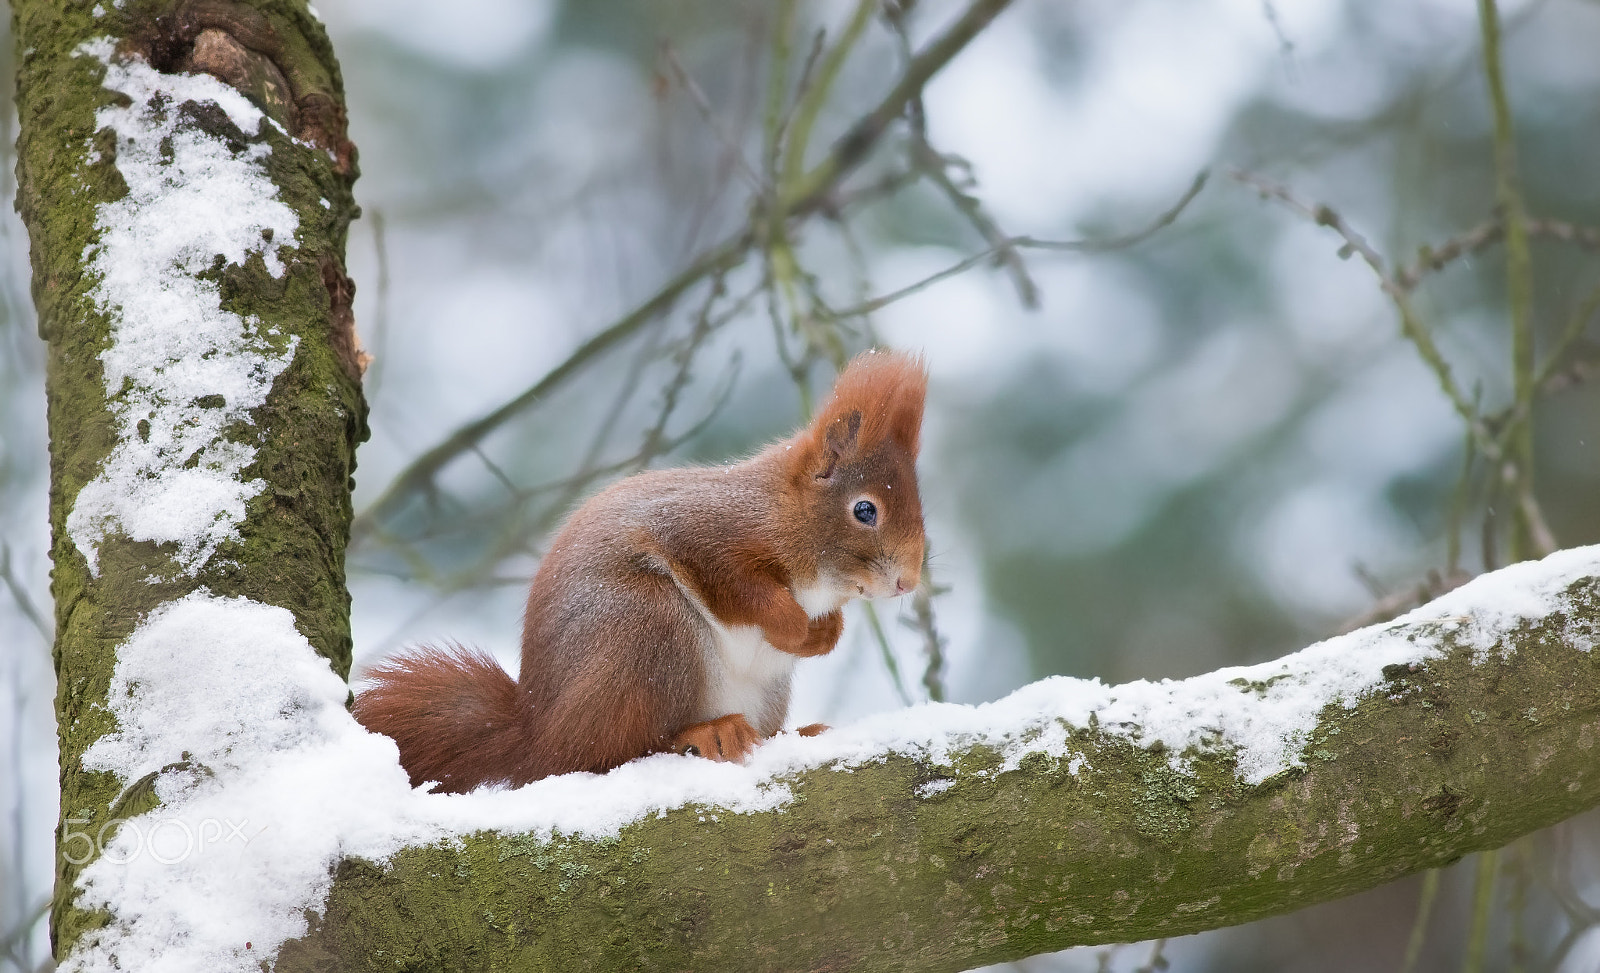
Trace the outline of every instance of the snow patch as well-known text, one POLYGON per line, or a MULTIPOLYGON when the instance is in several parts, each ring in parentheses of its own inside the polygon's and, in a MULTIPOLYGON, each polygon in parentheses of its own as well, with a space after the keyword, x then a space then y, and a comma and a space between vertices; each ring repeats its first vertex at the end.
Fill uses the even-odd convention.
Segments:
POLYGON ((297 339, 270 332, 254 317, 247 319, 223 309, 216 282, 198 278, 219 260, 239 266, 257 254, 274 277, 286 272, 277 248, 292 245, 298 218, 281 200, 262 163, 271 148, 259 143, 240 146, 184 122, 194 107, 215 106, 248 137, 258 132, 264 115, 238 92, 208 75, 164 75, 137 59, 116 60, 109 38, 83 44, 78 52, 106 64, 104 87, 128 96, 130 104, 105 106, 96 113, 96 126, 116 133, 116 166, 128 188, 127 196, 95 209, 99 240, 85 256, 96 282, 90 297, 110 321, 110 346, 100 354, 109 406, 115 416, 117 443, 94 479, 81 490, 67 519, 68 533, 97 575, 100 543, 113 532, 141 541, 177 544, 176 561, 193 576, 225 541, 237 541, 247 502, 264 488, 264 481, 240 479, 257 454, 253 445, 224 438, 227 430, 251 423, 250 411, 264 404, 274 381, 292 361, 297 339))
MULTIPOLYGON (((200 591, 153 611, 120 649, 108 703, 119 729, 90 748, 85 762, 131 783, 155 770, 163 807, 129 821, 81 876, 82 907, 108 909, 116 919, 88 935, 62 970, 93 971, 150 967, 173 971, 255 970, 285 940, 306 933, 306 911, 321 909, 334 861, 351 856, 380 861, 406 846, 453 841, 482 830, 525 834, 537 839, 614 837, 630 823, 685 807, 711 827, 721 814, 780 810, 793 799, 793 776, 816 769, 843 773, 899 753, 946 769, 964 748, 985 744, 1002 754, 1001 774, 1035 753, 1062 760, 1074 775, 1087 767, 1071 736, 1087 726, 1144 747, 1159 740, 1180 772, 1198 751, 1232 755, 1242 780, 1253 785, 1296 765, 1324 707, 1346 706, 1385 690, 1384 667, 1439 657, 1452 643, 1486 650, 1505 633, 1566 607, 1571 583, 1600 575, 1600 548, 1591 546, 1487 575, 1393 623, 1332 639, 1268 664, 1227 669, 1182 681, 1138 682, 1116 686, 1055 676, 987 705, 929 704, 879 716, 808 739, 785 733, 763 744, 743 767, 665 753, 632 762, 604 775, 573 773, 522 787, 443 796, 410 787, 391 740, 362 730, 344 709, 346 687, 296 629, 288 610, 200 591)), ((960 782, 953 768, 916 788, 918 797, 933 798, 960 782)))

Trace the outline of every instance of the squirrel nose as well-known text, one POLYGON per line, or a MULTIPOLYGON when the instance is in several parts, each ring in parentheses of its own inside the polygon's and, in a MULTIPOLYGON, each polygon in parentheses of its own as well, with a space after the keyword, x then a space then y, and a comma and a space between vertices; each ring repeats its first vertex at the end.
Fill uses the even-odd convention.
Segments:
POLYGON ((909 590, 906 579, 903 577, 898 577, 896 580, 896 594, 902 594, 909 590))

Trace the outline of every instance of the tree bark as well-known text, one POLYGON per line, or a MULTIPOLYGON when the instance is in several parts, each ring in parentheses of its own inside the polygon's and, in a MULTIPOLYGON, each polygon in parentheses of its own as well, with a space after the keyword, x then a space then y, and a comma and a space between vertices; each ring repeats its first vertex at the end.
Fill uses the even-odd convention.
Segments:
MULTIPOLYGON (((353 203, 354 151, 345 136, 341 78, 328 40, 303 3, 290 0, 133 0, 125 5, 16 0, 12 5, 18 64, 18 206, 30 234, 34 292, 41 336, 49 345, 47 373, 52 466, 51 511, 62 810, 51 937, 59 960, 85 932, 108 918, 75 908, 74 879, 116 827, 110 823, 155 806, 154 789, 123 786, 112 773, 84 769, 83 752, 114 727, 105 705, 117 647, 152 610, 200 589, 288 608, 303 636, 343 674, 351 662, 348 601, 343 569, 355 443, 366 436, 365 413, 343 253, 353 203), (292 240, 268 241, 284 266, 278 275, 261 258, 216 263, 192 276, 215 290, 220 311, 238 315, 245 337, 284 363, 263 404, 237 413, 217 444, 253 451, 242 479, 257 482, 231 537, 200 565, 181 542, 135 537, 110 522, 89 558, 68 524, 81 492, 107 472, 113 453, 150 429, 126 413, 132 400, 174 408, 231 408, 222 389, 188 403, 165 402, 136 376, 108 392, 105 361, 127 309, 108 302, 92 258, 104 248, 107 207, 130 197, 118 154, 131 149, 97 119, 98 110, 130 104, 130 96, 103 88, 108 63, 92 53, 103 37, 102 49, 170 73, 208 73, 241 92, 268 117, 257 131, 241 132, 204 106, 174 104, 173 138, 209 139, 255 158, 299 223, 292 240), (97 838, 87 844, 63 845, 68 825, 97 838)), ((174 471, 199 463, 199 453, 161 458, 174 471)), ((208 349, 196 347, 189 362, 171 359, 172 369, 199 362, 208 349)), ((223 213, 228 199, 209 200, 223 213)))
MULTIPOLYGON (((1468 616, 1403 623, 1387 633, 1440 654, 1425 663, 1381 666, 1373 689, 1351 708, 1330 701, 1300 749, 1302 762, 1251 787, 1227 746, 1191 754, 1188 769, 1176 769, 1165 747, 1130 742, 1130 727, 1069 726, 1061 754, 1033 753, 1008 770, 999 744, 980 741, 941 761, 889 754, 846 771, 829 766, 805 771, 789 782, 795 799, 780 811, 739 814, 694 806, 643 819, 603 842, 478 832, 457 843, 410 848, 384 862, 344 860, 314 933, 281 949, 279 970, 457 969, 958 970, 1073 946, 1181 935, 1260 918, 1349 894, 1507 842, 1600 803, 1600 652, 1600 583, 1592 551, 1546 616, 1492 623, 1487 644, 1460 636, 1468 616)), ((1267 693, 1270 682, 1238 680, 1241 697, 1267 693)))

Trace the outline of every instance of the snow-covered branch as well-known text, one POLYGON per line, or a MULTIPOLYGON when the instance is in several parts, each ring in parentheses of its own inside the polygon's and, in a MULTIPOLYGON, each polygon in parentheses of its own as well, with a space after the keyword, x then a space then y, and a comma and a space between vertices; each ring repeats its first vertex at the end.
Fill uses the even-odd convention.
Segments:
POLYGON ((1177 681, 1114 686, 1051 678, 988 706, 925 705, 810 739, 777 739, 741 768, 660 755, 604 776, 551 779, 517 791, 452 797, 368 795, 395 814, 397 850, 349 846, 314 934, 282 948, 278 968, 374 968, 428 957, 432 963, 565 970, 578 958, 596 968, 727 969, 958 969, 1077 944, 1126 941, 1234 924, 1355 891, 1507 841, 1600 802, 1593 749, 1600 740, 1600 664, 1591 648, 1600 629, 1600 548, 1584 548, 1490 574, 1395 622, 1330 640, 1275 662, 1177 681), (397 835, 437 828, 425 844, 397 835))
POLYGON ((118 918, 92 939, 92 954, 187 956, 197 969, 245 968, 307 929, 306 914, 322 914, 309 938, 285 946, 279 968, 384 966, 403 956, 500 957, 557 969, 577 954, 603 965, 742 969, 758 954, 762 968, 958 968, 1070 945, 1178 934, 1282 912, 1499 844, 1600 801, 1591 752, 1600 729, 1600 671, 1590 650, 1600 629, 1600 548, 1582 548, 1489 574, 1397 621, 1330 640, 1270 663, 1172 681, 1114 686, 1056 676, 986 706, 924 705, 809 738, 777 737, 742 767, 662 754, 602 775, 566 775, 514 790, 440 796, 410 788, 388 740, 367 734, 344 714, 344 688, 280 613, 196 596, 153 615, 120 651, 112 705, 120 730, 93 749, 128 782, 153 772, 163 807, 123 834, 84 875, 91 900, 118 918), (219 842, 182 844, 214 822, 249 822, 240 840, 219 842), (138 840, 160 830, 169 850, 141 855, 138 840), (221 657, 210 648, 228 639, 245 652, 221 657), (199 692, 212 704, 184 711, 199 692))

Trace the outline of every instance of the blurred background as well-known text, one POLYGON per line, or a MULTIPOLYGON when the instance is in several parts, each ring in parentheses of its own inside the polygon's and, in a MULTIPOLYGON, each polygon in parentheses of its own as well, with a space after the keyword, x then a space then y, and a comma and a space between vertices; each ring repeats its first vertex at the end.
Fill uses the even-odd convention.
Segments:
MULTIPOLYGON (((635 468, 738 457, 801 423, 845 356, 876 342, 925 352, 932 377, 921 474, 930 541, 930 590, 850 616, 838 651, 801 666, 791 720, 840 722, 932 698, 983 702, 1053 672, 1114 681, 1174 677, 1271 658, 1352 626, 1396 613, 1476 572, 1553 547, 1600 542, 1596 345, 1584 332, 1599 302, 1600 2, 1539 0, 1502 5, 1502 58, 1529 234, 1531 300, 1514 315, 1496 190, 1495 135, 1477 8, 1467 1, 1017 0, 987 23, 956 0, 454 0, 317 0, 342 64, 362 173, 348 259, 370 366, 371 440, 360 449, 351 573, 357 670, 412 641, 454 639, 491 649, 515 672, 522 594, 550 531, 579 499, 635 468), (904 77, 938 68, 911 104, 891 97, 904 77), (1537 357, 1518 360, 1512 318, 1524 319, 1537 357), (1399 305, 1431 342, 1404 336, 1399 305), (966 23, 971 37, 931 58, 966 23)), ((1022 970, 1600 970, 1600 816, 1590 814, 1455 868, 1260 923, 1164 943, 1074 950, 1015 963, 1022 970)), ((49 953, 40 910, 49 893, 56 814, 42 376, 21 227, 8 211, 0 225, 0 971, 38 968, 49 953)))

